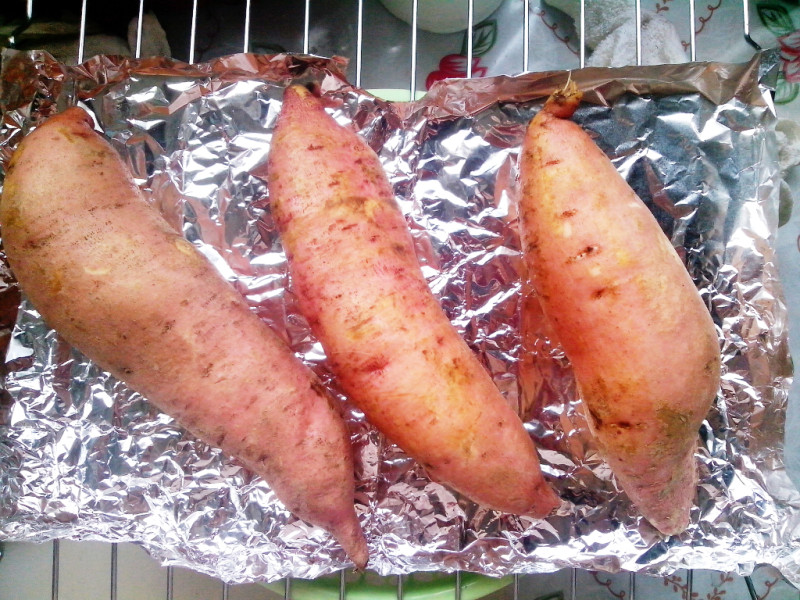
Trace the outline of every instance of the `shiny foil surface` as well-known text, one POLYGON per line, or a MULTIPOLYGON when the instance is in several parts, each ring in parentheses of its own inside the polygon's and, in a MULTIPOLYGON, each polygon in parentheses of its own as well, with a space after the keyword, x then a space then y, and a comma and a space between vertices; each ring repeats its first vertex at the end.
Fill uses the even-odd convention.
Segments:
MULTIPOLYGON (((792 368, 788 350, 785 306, 774 259, 779 176, 769 84, 775 57, 765 53, 742 65, 711 63, 524 74, 520 76, 438 82, 425 98, 413 103, 387 103, 347 83, 343 61, 309 56, 238 54, 194 66, 169 60, 98 57, 74 68, 58 63, 44 53, 4 53, 0 163, 4 167, 23 136, 46 117, 74 103, 86 108, 128 163, 144 192, 247 298, 254 310, 283 336, 342 402, 357 455, 357 509, 371 546, 370 570, 383 574, 464 569, 491 575, 550 572, 566 567, 665 574, 681 568, 717 569, 747 574, 760 562, 774 565, 800 585, 800 495, 783 467, 783 431, 792 368), (544 521, 486 511, 426 477, 422 468, 377 433, 339 391, 321 349, 298 310, 280 240, 271 217, 265 165, 284 87, 294 81, 317 87, 337 121, 353 128, 378 152, 414 236, 423 271, 444 310, 481 359, 538 444, 544 473, 563 499, 557 513, 544 521), (569 363, 530 299, 521 262, 515 200, 519 148, 527 121, 569 76, 586 94, 574 119, 589 131, 654 214, 684 260, 717 325, 724 364, 720 393, 699 434, 699 485, 690 527, 682 535, 665 538, 642 519, 619 488, 588 433, 569 363)), ((0 538, 9 540, 88 539, 137 542, 162 563, 184 566, 234 582, 274 580, 284 576, 318 577, 350 564, 326 532, 295 519, 277 501, 268 486, 218 450, 194 439, 165 415, 61 341, 25 299, 4 262, 0 308, 7 347, 0 438, 0 538)))

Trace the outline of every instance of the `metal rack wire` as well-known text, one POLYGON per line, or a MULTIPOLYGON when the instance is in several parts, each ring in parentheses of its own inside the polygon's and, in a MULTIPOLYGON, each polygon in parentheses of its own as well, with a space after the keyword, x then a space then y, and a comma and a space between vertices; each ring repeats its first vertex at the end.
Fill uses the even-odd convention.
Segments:
MULTIPOLYGON (((418 22, 418 0, 409 0, 412 6, 409 76, 409 96, 413 98, 417 90, 418 22)), ((357 6, 356 52, 353 57, 355 64, 355 85, 361 87, 364 43, 364 0, 354 0, 357 6)), ((466 40, 466 77, 473 77, 473 50, 474 0, 468 0, 468 9, 465 18, 466 40)), ((530 51, 530 0, 524 0, 522 72, 528 71, 530 51)), ((586 35, 585 0, 580 0, 580 11, 576 29, 579 41, 579 64, 582 69, 586 63, 586 35)), ((54 540, 52 549, 51 600, 59 600, 60 541, 54 540)), ((191 19, 189 34, 188 63, 195 63, 199 0, 192 0, 191 19)), ((85 57, 88 7, 88 0, 81 0, 80 23, 77 62, 82 63, 85 57)), ((114 543, 111 547, 110 586, 110 600, 118 600, 118 545, 114 543)), ((642 0, 635 0, 636 30, 635 44, 637 65, 642 65, 642 0)), ((743 0, 742 36, 756 51, 762 48, 751 36, 749 0, 743 0)), ((302 53, 309 53, 311 0, 304 0, 303 36, 302 53)), ((134 57, 141 58, 145 0, 139 0, 137 29, 134 57)), ((691 60, 696 61, 695 0, 689 0, 690 37, 689 48, 691 60)), ((245 0, 244 30, 242 52, 250 52, 251 0, 245 0)), ((571 569, 567 599, 578 600, 577 569, 571 569)), ((174 586, 174 569, 167 566, 165 600, 173 600, 174 586)), ((630 572, 625 598, 636 600, 637 576, 630 572)), ((345 570, 339 573, 339 599, 346 600, 348 585, 345 570)), ((397 575, 395 584, 397 600, 404 600, 406 577, 397 575)), ((511 587, 514 600, 520 598, 522 576, 514 574, 511 587)), ((454 600, 462 600, 462 579, 460 571, 455 573, 454 600)), ((750 576, 743 577, 751 600, 760 600, 750 576)), ((292 578, 287 578, 283 584, 283 599, 290 600, 292 596, 292 578)), ((687 598, 693 598, 694 573, 690 569, 687 573, 687 598)), ((27 20, 31 21, 34 14, 34 0, 26 0, 27 20)), ((221 600, 227 600, 231 589, 227 583, 222 585, 221 600)))
MULTIPOLYGON (((357 39, 355 57, 355 86, 361 86, 364 39, 364 0, 354 0, 357 4, 357 39)), ((409 0, 412 4, 410 80, 409 91, 412 96, 416 91, 416 65, 418 53, 417 43, 418 23, 418 0, 409 0)), ((467 39, 466 78, 472 78, 474 7, 474 0, 468 0, 468 9, 465 20, 467 39)), ((530 50, 529 34, 530 28, 530 0, 524 0, 523 72, 528 70, 530 50)), ((198 8, 198 0, 192 0, 192 5, 188 57, 188 63, 195 63, 198 8)), ((579 67, 584 68, 586 59, 585 28, 585 0, 580 0, 580 9, 578 26, 579 46, 579 67)), ((642 65, 642 9, 641 0, 635 0, 635 19, 637 26, 635 31, 636 65, 642 65)), ((78 51, 78 63, 83 62, 84 57, 88 6, 88 0, 82 0, 80 19, 80 33, 78 51)), ((742 36, 756 51, 762 48, 751 36, 749 0, 743 0, 742 36)), ((696 57, 696 35, 694 25, 696 17, 695 0, 689 0, 690 59, 694 61, 696 57)), ((245 0, 245 10, 242 52, 250 52, 251 0, 245 0)), ((305 0, 304 14, 303 53, 309 53, 311 0, 305 0)), ((140 58, 145 0, 139 0, 139 5, 136 40, 135 58, 140 58)), ((34 0, 27 0, 27 18, 32 19, 34 0)))

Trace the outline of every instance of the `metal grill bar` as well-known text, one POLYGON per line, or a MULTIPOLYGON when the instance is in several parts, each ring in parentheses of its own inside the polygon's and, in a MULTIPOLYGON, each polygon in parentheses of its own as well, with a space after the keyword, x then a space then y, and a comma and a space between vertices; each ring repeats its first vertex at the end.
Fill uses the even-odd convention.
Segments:
POLYGON ((51 580, 51 600, 58 600, 59 594, 59 576, 60 554, 60 541, 57 539, 52 542, 52 557, 51 580))
POLYGON ((110 578, 110 600, 117 600, 118 582, 118 543, 111 543, 111 555, 110 578))
POLYGON ((292 578, 288 577, 285 579, 284 586, 284 600, 290 600, 291 596, 291 579, 292 578))
POLYGON ((414 100, 416 93, 416 75, 417 53, 417 38, 418 16, 418 0, 412 0, 412 20, 411 27, 412 31, 411 50, 411 70, 410 91, 409 100, 414 100))
POLYGON ((580 68, 585 68, 586 52, 585 29, 585 0, 580 0, 579 27, 580 47, 579 51, 580 61, 580 68))
POLYGON ((309 54, 309 35, 310 13, 310 0, 305 0, 304 19, 303 49, 304 54, 309 54))
POLYGON ((166 600, 173 600, 174 594, 174 568, 170 566, 167 569, 167 573, 166 600))
POLYGON ((245 11, 244 35, 243 44, 243 52, 248 54, 250 45, 250 31, 251 9, 251 0, 246 0, 245 11))
POLYGON ((519 600, 520 574, 513 574, 513 600, 519 600))
POLYGON ((195 53, 195 45, 197 22, 197 7, 198 0, 193 0, 192 7, 192 17, 190 33, 189 61, 190 64, 194 63, 195 53))
POLYGON ((751 578, 750 576, 745 576, 744 578, 751 600, 760 600, 751 578))
POLYGON ((363 57, 363 0, 358 0, 357 34, 356 66, 356 76, 355 83, 356 87, 361 87, 362 55, 363 57))
POLYGON ((403 600, 404 596, 404 579, 403 575, 398 575, 397 580, 397 595, 396 593, 397 600, 403 600))
POLYGON ((636 600, 636 580, 635 573, 631 572, 629 575, 629 600, 636 600))
POLYGON ((530 18, 529 14, 530 4, 529 0, 524 0, 524 5, 523 28, 524 32, 523 41, 523 72, 527 72, 529 63, 529 46, 530 18))
POLYGON ((144 0, 140 0, 139 5, 136 39, 135 58, 140 59, 141 55, 142 38, 143 26, 144 0))
POLYGON ((576 600, 577 596, 577 572, 578 572, 576 568, 572 568, 571 572, 570 587, 570 600, 576 600))
POLYGON ((692 62, 696 61, 696 32, 695 28, 696 16, 695 0, 689 0, 690 20, 690 58, 692 62))
POLYGON ((82 0, 80 20, 80 25, 79 42, 77 60, 79 64, 83 62, 85 45, 86 31, 87 0, 82 0))
POLYGON ((763 48, 751 37, 750 20, 750 15, 749 0, 743 0, 743 18, 744 36, 746 41, 753 47, 757 50, 761 50, 763 48))
POLYGON ((229 598, 230 587, 228 583, 223 583, 222 592, 222 600, 228 600, 229 598))
POLYGON ((467 78, 472 78, 473 44, 473 34, 474 6, 474 0, 468 0, 467 23, 467 63, 466 74, 467 78))
POLYGON ((339 577, 339 599, 344 600, 346 596, 346 571, 342 570, 339 577))
POLYGON ((642 21, 641 0, 636 0, 635 5, 636 13, 635 17, 636 43, 636 64, 641 66, 642 62, 642 21))

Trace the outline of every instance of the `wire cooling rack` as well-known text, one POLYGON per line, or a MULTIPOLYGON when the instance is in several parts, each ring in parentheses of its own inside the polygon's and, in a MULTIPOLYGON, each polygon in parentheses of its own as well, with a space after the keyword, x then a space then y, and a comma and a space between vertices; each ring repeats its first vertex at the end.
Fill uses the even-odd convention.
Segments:
MULTIPOLYGON (((364 9, 366 0, 352 0, 357 16, 355 48, 350 59, 354 66, 354 84, 362 87, 364 52, 370 48, 365 42, 364 9)), ((419 53, 418 0, 408 0, 411 6, 410 40, 410 56, 407 76, 409 97, 413 98, 418 92, 417 64, 419 53)), ((359 598, 371 597, 407 599, 408 576, 383 578, 382 586, 359 591, 359 598)), ((466 77, 473 78, 474 26, 474 0, 467 0, 465 18, 466 77)), ((62 543, 56 539, 52 544, 50 575, 50 600, 59 600, 59 584, 62 579, 62 543)), ((187 25, 189 45, 184 54, 192 64, 197 57, 199 3, 210 0, 191 0, 191 16, 187 25)), ((340 600, 344 600, 354 594, 351 574, 342 570, 337 578, 327 578, 326 599, 337 595, 340 600)), ((530 43, 531 0, 522 0, 524 4, 521 72, 528 71, 532 47, 530 43)), ((323 0, 304 0, 302 46, 290 50, 309 54, 312 9, 326 6, 323 0)), ((574 25, 578 43, 577 55, 580 68, 586 65, 586 37, 585 0, 581 0, 579 17, 574 25)), ((77 57, 78 64, 86 58, 87 21, 90 16, 89 0, 81 0, 77 57)), ((110 586, 108 598, 117 600, 120 591, 119 570, 119 544, 110 544, 110 586)), ((450 589, 435 598, 451 597, 457 600, 466 597, 465 580, 473 575, 456 572, 451 579, 450 589)), ((577 569, 570 569, 568 587, 559 595, 547 597, 575 600, 583 597, 577 569)), ((642 64, 642 0, 633 0, 636 21, 635 64, 642 64)), ((253 0, 245 0, 241 52, 251 52, 251 17, 253 0)), ((692 61, 697 57, 696 31, 696 0, 687 0, 689 5, 689 53, 692 61)), ((742 36, 755 51, 762 47, 751 37, 750 1, 742 0, 742 36)), ((145 7, 145 0, 138 0, 138 16, 133 53, 136 58, 141 58, 145 7)), ((647 598, 645 594, 637 595, 637 576, 631 572, 627 579, 627 588, 612 594, 617 598, 628 600, 647 598)), ((524 579, 537 576, 515 575, 507 579, 507 596, 516 600, 522 597, 524 579)), ((270 587, 286 600, 293 598, 293 588, 299 583, 289 578, 270 587)), ((683 598, 691 599, 700 596, 694 589, 694 571, 688 570, 681 586, 683 598)), ((162 598, 175 600, 175 568, 166 566, 166 582, 162 598)), ((752 577, 739 578, 751 600, 762 600, 766 595, 759 596, 752 577)), ((33 22, 36 12, 35 0, 24 0, 27 23, 33 22)), ((222 583, 220 594, 223 600, 229 600, 232 587, 222 583)), ((800 599, 800 591, 791 591, 784 598, 800 599)), ((15 42, 13 34, 7 39, 13 48, 15 42)), ((725 593, 724 589, 719 595, 707 597, 721 598, 725 593)))

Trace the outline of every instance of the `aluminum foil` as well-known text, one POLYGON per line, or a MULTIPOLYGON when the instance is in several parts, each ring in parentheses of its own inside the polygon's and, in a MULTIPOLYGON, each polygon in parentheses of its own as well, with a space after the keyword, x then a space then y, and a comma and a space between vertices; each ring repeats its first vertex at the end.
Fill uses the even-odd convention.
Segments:
MULTIPOLYGON (((769 80, 775 56, 765 53, 742 65, 712 63, 526 74, 520 76, 438 82, 422 101, 400 104, 387 103, 347 83, 343 61, 306 56, 240 54, 193 66, 164 59, 132 60, 101 56, 74 68, 59 64, 44 53, 4 53, 1 96, 0 165, 5 165, 20 139, 47 116, 73 103, 86 107, 129 164, 144 192, 247 298, 255 311, 281 334, 342 401, 357 456, 357 509, 371 545, 371 569, 381 574, 465 570, 491 575, 550 572, 566 567, 665 574, 681 568, 719 569, 747 574, 760 562, 774 565, 800 585, 800 495, 783 468, 783 429, 791 372, 784 303, 772 250, 778 217, 778 168, 769 80), (265 164, 284 86, 292 81, 317 85, 336 120, 356 129, 379 154, 415 238, 424 273, 449 317, 480 357, 537 442, 544 471, 563 501, 558 513, 543 521, 482 509, 427 477, 421 468, 377 433, 339 391, 321 349, 298 311, 280 241, 270 214, 265 164), (569 76, 586 92, 576 116, 654 213, 686 263, 717 324, 723 358, 722 389, 700 432, 698 494, 690 528, 679 536, 664 538, 642 519, 618 486, 587 432, 568 361, 529 300, 520 254, 515 203, 518 150, 527 121, 569 76)), ((264 482, 246 473, 235 460, 191 437, 170 419, 66 345, 19 292, 6 265, 0 306, 7 333, 5 392, 0 433, 0 537, 7 540, 94 539, 137 542, 163 563, 184 566, 234 582, 321 576, 349 564, 329 535, 288 515, 264 482)))

